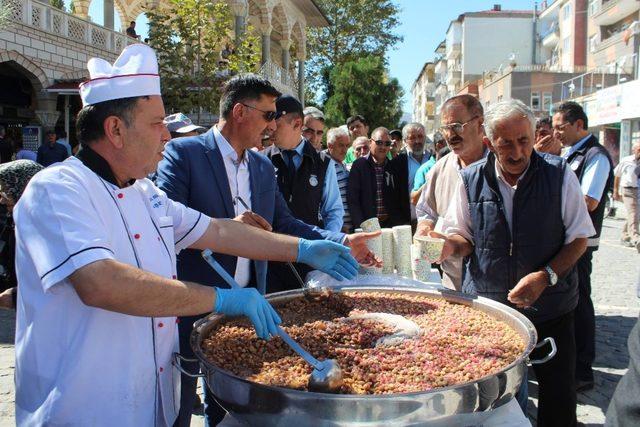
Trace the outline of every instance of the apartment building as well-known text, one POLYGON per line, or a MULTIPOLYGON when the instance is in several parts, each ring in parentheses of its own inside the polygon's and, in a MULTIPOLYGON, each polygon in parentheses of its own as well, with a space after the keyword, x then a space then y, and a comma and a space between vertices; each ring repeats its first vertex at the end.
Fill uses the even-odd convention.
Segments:
POLYGON ((495 5, 492 10, 463 13, 451 22, 446 32, 445 39, 436 49, 435 70, 436 87, 434 100, 435 104, 435 121, 437 126, 442 103, 448 98, 459 93, 468 93, 477 94, 477 83, 488 71, 506 69, 513 60, 530 65, 535 54, 534 43, 534 11, 502 10, 501 5, 495 5))
POLYGON ((427 133, 434 133, 435 95, 435 90, 436 86, 435 77, 435 64, 431 61, 424 64, 418 77, 411 88, 413 99, 413 121, 423 124, 427 133))
POLYGON ((640 2, 636 0, 588 0, 584 14, 587 18, 586 51, 587 72, 563 83, 563 93, 568 94, 565 98, 575 100, 583 105, 588 116, 590 128, 610 152, 615 163, 620 158, 630 154, 632 144, 640 139, 640 86, 638 65, 640 40, 640 28, 638 22, 640 18, 640 2))

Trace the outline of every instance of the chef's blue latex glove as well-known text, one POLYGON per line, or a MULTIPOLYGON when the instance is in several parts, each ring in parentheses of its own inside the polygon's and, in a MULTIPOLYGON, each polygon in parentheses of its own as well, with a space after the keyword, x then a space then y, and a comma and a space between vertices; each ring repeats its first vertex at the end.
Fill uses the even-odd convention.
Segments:
POLYGON ((255 288, 235 289, 226 289, 216 288, 216 295, 215 312, 232 316, 243 315, 249 317, 256 330, 256 334, 261 338, 268 339, 270 335, 275 337, 278 333, 276 326, 280 324, 281 320, 278 314, 260 293, 255 288))
POLYGON ((325 272, 338 280, 353 279, 357 274, 359 264, 350 253, 350 249, 343 245, 331 241, 323 240, 313 240, 299 239, 297 262, 307 264, 316 269, 325 272))

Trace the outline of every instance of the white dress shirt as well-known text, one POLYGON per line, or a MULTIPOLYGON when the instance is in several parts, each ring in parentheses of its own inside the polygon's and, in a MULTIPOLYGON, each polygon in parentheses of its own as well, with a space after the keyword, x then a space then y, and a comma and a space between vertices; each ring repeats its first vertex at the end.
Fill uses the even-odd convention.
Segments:
MULTIPOLYGON (((565 244, 570 243, 577 238, 587 238, 595 234, 595 230, 590 219, 579 182, 575 174, 569 167, 565 167, 562 186, 561 214, 565 230, 565 244)), ((457 234, 462 236, 473 244, 472 225, 467 194, 463 179, 459 177, 458 185, 443 222, 442 230, 446 234, 457 234)), ((507 183, 497 162, 495 165, 500 193, 502 197, 504 212, 511 231, 512 229, 513 199, 519 182, 526 172, 522 174, 514 186, 507 183)))
POLYGON ((628 187, 638 188, 639 184, 640 177, 636 176, 635 170, 640 163, 636 160, 635 155, 631 155, 623 158, 621 160, 614 170, 614 175, 620 178, 619 182, 620 190, 623 188, 630 188, 628 187))
MULTIPOLYGON (((243 152, 243 158, 239 160, 237 153, 215 126, 213 128, 214 136, 220 150, 224 163, 236 216, 241 214, 247 210, 243 204, 238 199, 239 196, 247 207, 251 208, 251 195, 249 163, 249 156, 243 152)), ((237 283, 244 287, 250 282, 250 260, 246 258, 238 257, 234 277, 237 283)))

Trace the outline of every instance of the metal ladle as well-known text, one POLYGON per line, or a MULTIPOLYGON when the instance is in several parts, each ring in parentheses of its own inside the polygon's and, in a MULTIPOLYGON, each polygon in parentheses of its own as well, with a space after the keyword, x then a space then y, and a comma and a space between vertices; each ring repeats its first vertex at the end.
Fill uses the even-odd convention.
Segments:
MULTIPOLYGON (((342 369, 334 359, 327 359, 323 361, 318 360, 305 350, 295 341, 279 326, 277 326, 278 335, 282 338, 284 342, 288 345, 310 365, 314 368, 309 379, 308 386, 310 391, 325 392, 338 392, 343 383, 342 369)), ((205 260, 223 279, 231 288, 238 289, 243 289, 222 267, 213 257, 209 249, 202 251, 202 255, 205 260)))

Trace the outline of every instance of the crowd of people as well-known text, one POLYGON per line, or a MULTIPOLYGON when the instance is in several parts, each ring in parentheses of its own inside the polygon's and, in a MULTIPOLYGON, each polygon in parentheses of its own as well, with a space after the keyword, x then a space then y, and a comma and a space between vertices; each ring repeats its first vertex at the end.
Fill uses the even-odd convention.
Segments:
MULTIPOLYGON (((19 160, 0 166, 0 199, 14 210, 17 295, 14 289, 4 298, 19 309, 16 337, 17 421, 27 423, 81 421, 86 424, 159 425, 189 426, 192 410, 197 405, 196 378, 199 368, 189 342, 194 322, 212 311, 249 316, 261 337, 272 335, 279 319, 260 294, 300 288, 299 277, 316 268, 341 279, 354 277, 357 265, 380 265, 380 259, 367 248, 367 241, 378 234, 355 232, 363 221, 376 217, 382 226, 412 225, 416 236, 441 237, 446 241, 440 258, 433 264, 441 270, 444 287, 490 298, 522 311, 535 325, 540 342, 553 337, 559 350, 551 361, 534 367, 539 386, 538 426, 576 426, 576 393, 594 387, 595 320, 590 281, 593 254, 598 248, 607 194, 623 200, 630 213, 622 240, 639 246, 637 213, 640 146, 614 170, 612 158, 589 130, 588 118, 580 105, 570 101, 559 106, 552 117, 539 119, 519 100, 502 101, 486 110, 474 95, 457 95, 442 106, 439 129, 429 138, 422 123, 410 123, 392 131, 357 114, 346 119, 344 125, 326 129, 324 114, 316 107, 304 107, 295 97, 280 93, 267 79, 254 75, 235 75, 222 89, 218 122, 208 130, 192 123, 185 114, 164 115, 154 52, 144 45, 131 45, 118 60, 122 75, 87 81, 81 91, 84 106, 77 117, 81 148, 69 160, 70 151, 50 132, 34 160, 19 160), (212 248, 215 259, 244 289, 232 291, 200 255, 204 248, 212 248), (176 388, 170 358, 173 351, 172 333, 179 335, 179 350, 184 359, 180 388, 176 388), (100 371, 99 384, 85 387, 100 371), (136 376, 123 379, 123 367, 136 376), (97 337, 110 335, 108 344, 97 337)), ((226 415, 205 387, 205 415, 210 426, 226 415)), ((525 413, 528 394, 526 377, 516 397, 525 413)))

